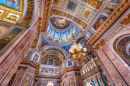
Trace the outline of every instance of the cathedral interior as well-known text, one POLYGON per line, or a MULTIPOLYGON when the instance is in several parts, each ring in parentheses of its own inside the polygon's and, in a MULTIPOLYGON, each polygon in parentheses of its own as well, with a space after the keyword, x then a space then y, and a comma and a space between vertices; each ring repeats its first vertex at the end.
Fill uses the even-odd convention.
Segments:
POLYGON ((130 0, 0 0, 0 86, 130 86, 130 0))

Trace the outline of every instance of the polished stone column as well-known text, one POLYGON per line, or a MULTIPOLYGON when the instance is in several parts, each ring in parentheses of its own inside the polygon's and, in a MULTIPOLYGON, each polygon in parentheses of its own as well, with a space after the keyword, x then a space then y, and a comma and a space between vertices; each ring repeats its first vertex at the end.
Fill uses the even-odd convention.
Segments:
MULTIPOLYGON (((37 29, 37 25, 33 26, 35 27, 29 28, 32 30, 28 30, 25 34, 25 35, 21 40, 19 43, 18 42, 9 54, 7 54, 7 55, 3 61, 1 62, 0 67, 0 86, 6 86, 9 82, 14 73, 16 72, 17 68, 22 60, 27 51, 33 42, 33 41, 37 35, 37 31, 36 31, 37 29)), ((9 52, 4 52, 7 53, 9 52)))
POLYGON ((100 86, 99 80, 98 79, 96 75, 95 78, 98 84, 98 86, 100 86))
POLYGON ((93 86, 95 86, 95 84, 93 78, 91 78, 91 82, 93 83, 93 86))
POLYGON ((129 71, 125 68, 125 67, 119 60, 115 55, 109 48, 105 43, 101 45, 100 44, 99 49, 96 49, 96 53, 97 53, 99 57, 106 69, 109 74, 117 86, 126 86, 130 85, 130 78, 128 78, 130 75, 129 71))

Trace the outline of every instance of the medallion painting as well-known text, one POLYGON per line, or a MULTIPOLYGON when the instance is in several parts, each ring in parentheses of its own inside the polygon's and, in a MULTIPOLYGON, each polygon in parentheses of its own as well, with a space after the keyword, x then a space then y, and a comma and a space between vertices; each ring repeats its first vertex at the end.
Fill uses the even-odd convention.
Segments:
POLYGON ((77 6, 77 4, 71 1, 69 1, 67 8, 68 9, 72 11, 76 11, 75 10, 77 6))
POLYGON ((5 5, 9 7, 14 8, 20 10, 20 0, 0 0, 0 4, 5 5))
POLYGON ((93 26, 93 27, 96 31, 104 22, 107 18, 107 17, 102 14, 101 14, 93 26))

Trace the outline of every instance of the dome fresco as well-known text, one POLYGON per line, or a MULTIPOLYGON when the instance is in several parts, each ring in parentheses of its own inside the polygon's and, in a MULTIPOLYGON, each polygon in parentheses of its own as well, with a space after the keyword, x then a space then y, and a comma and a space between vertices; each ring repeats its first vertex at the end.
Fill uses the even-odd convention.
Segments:
POLYGON ((69 27, 69 26, 71 23, 71 21, 66 20, 68 19, 57 17, 54 17, 50 18, 50 20, 53 26, 58 29, 64 29, 68 27, 69 27))
MULTIPOLYGON (((66 23, 64 23, 65 26, 63 27, 68 27, 61 30, 57 29, 58 28, 53 27, 53 25, 49 23, 48 26, 46 34, 47 32, 47 38, 52 41, 52 42, 61 44, 64 43, 70 42, 73 38, 72 39, 72 34, 76 34, 77 29, 74 29, 78 27, 75 27, 73 23, 69 23, 69 25, 66 23)), ((61 22, 71 22, 65 19, 56 18, 58 19, 56 20, 60 19, 58 20, 64 20, 61 22)), ((55 18, 54 16, 53 18, 55 18)), ((60 27, 59 25, 58 27, 60 27)))

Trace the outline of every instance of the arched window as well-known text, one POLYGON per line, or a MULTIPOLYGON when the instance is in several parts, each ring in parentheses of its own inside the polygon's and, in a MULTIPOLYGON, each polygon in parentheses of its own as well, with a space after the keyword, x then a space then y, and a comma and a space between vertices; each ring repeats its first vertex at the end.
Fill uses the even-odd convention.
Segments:
POLYGON ((43 64, 50 65, 59 66, 56 60, 50 58, 45 60, 41 63, 43 64))

